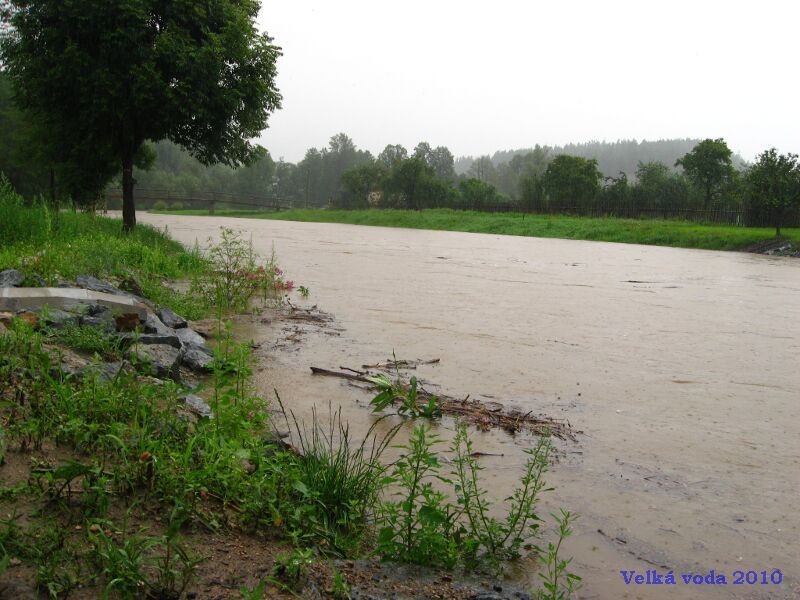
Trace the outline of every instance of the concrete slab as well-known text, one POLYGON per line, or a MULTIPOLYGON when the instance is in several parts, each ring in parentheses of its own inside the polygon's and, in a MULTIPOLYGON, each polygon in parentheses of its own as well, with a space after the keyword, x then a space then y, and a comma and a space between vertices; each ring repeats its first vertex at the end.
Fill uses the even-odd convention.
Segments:
POLYGON ((146 306, 132 298, 100 292, 76 288, 0 288, 0 311, 15 311, 25 309, 39 309, 45 306, 55 309, 70 310, 84 306, 99 305, 106 306, 113 311, 123 313, 135 313, 143 320, 147 318, 148 310, 146 306))

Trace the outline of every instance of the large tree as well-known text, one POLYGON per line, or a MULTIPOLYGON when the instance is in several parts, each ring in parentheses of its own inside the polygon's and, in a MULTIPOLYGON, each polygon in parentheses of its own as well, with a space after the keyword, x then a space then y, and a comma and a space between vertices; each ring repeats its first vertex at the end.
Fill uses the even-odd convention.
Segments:
POLYGON ((543 176, 543 186, 550 199, 560 204, 569 204, 586 206, 592 202, 599 192, 602 175, 598 169, 597 160, 567 155, 557 155, 549 164, 543 176))
POLYGON ((676 162, 676 166, 682 166, 689 180, 702 190, 704 197, 704 208, 708 211, 714 198, 725 186, 733 180, 735 171, 732 162, 732 152, 722 138, 716 139, 706 139, 698 143, 695 147, 676 162))
POLYGON ((258 32, 255 23, 261 0, 170 0, 12 0, 11 34, 3 38, 1 56, 15 84, 18 102, 41 124, 62 156, 92 154, 96 157, 77 164, 102 165, 112 161, 122 170, 124 226, 129 230, 136 225, 133 170, 135 158, 145 141, 168 139, 182 146, 205 164, 220 162, 232 166, 245 165, 260 155, 250 141, 266 127, 269 114, 280 107, 281 97, 275 85, 276 63, 281 51, 266 34, 258 32))
POLYGON ((773 148, 760 154, 756 162, 748 171, 745 177, 745 193, 749 207, 764 210, 768 213, 772 224, 776 229, 776 236, 780 236, 783 223, 789 211, 800 209, 800 168, 797 155, 791 154, 781 155, 773 148))

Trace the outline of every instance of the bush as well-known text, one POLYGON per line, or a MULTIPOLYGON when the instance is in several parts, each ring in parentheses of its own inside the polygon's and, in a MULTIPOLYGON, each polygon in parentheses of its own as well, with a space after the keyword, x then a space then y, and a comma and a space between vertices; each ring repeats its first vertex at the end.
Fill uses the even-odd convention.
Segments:
POLYGON ((166 201, 162 200, 158 200, 151 205, 151 210, 163 211, 168 209, 168 205, 166 201))

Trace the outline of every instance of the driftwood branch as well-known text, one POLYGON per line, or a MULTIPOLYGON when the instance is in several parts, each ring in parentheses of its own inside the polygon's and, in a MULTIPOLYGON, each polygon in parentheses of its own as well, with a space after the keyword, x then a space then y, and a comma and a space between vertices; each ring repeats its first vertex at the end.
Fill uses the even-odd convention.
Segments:
MULTIPOLYGON (((418 391, 418 397, 425 402, 435 396, 439 407, 443 414, 462 417, 482 429, 487 430, 493 427, 501 428, 512 434, 525 430, 541 435, 548 433, 560 439, 575 439, 575 433, 568 422, 540 415, 534 415, 532 411, 524 412, 493 403, 491 407, 468 396, 462 400, 439 394, 433 394, 421 388, 418 391)), ((338 371, 311 366, 311 370, 314 375, 333 377, 367 384, 377 391, 377 387, 367 377, 371 374, 342 367, 338 371)))

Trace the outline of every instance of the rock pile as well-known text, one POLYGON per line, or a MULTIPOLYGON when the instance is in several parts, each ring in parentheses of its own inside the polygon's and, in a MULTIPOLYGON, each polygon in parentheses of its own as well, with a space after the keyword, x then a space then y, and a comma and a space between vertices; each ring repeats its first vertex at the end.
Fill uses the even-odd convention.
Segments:
MULTIPOLYGON (((0 324, 8 324, 13 317, 22 318, 35 328, 44 325, 55 330, 71 325, 84 325, 102 328, 106 333, 117 338, 125 349, 126 357, 136 363, 149 365, 156 377, 180 380, 180 367, 199 373, 209 373, 212 369, 213 355, 202 335, 190 328, 187 320, 165 307, 157 307, 146 298, 120 289, 109 282, 90 276, 78 276, 74 284, 65 281, 59 288, 20 288, 27 276, 19 271, 11 269, 0 272, 0 324), (89 292, 77 294, 75 288, 89 292), (3 288, 18 288, 4 293, 3 288)), ((112 377, 119 369, 119 365, 108 363, 103 367, 112 377)), ((125 287, 142 290, 135 279, 125 287)))

